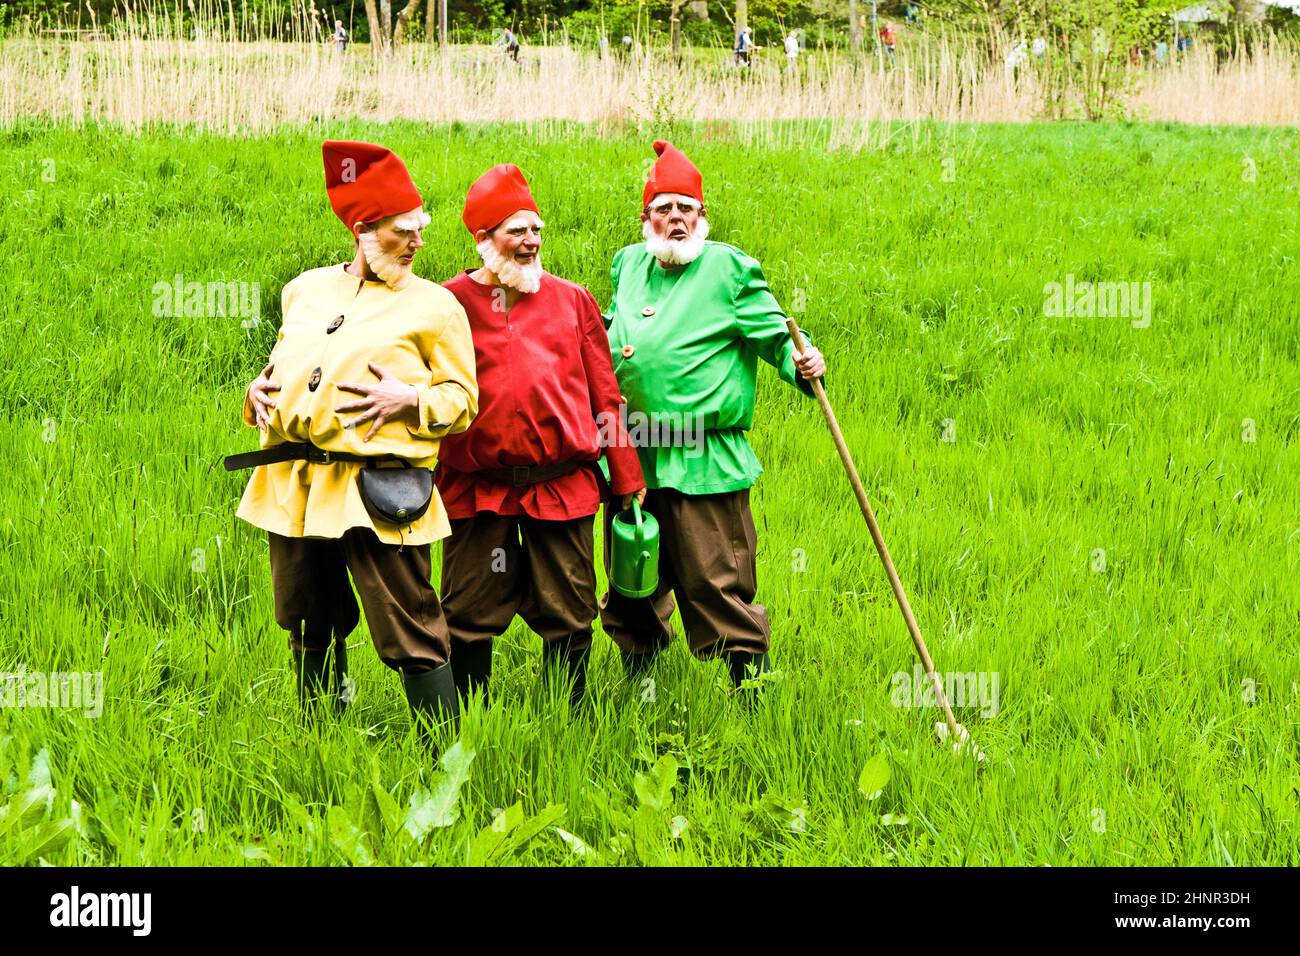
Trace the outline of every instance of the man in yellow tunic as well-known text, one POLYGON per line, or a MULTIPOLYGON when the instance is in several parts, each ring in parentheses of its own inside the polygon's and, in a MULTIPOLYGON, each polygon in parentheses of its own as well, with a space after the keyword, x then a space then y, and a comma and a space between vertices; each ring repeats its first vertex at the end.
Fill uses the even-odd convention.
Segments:
POLYGON ((346 638, 360 619, 348 575, 356 585, 376 649, 386 665, 400 672, 413 716, 435 724, 457 715, 448 630, 438 596, 430 581, 430 543, 450 534, 449 522, 435 487, 424 512, 406 524, 392 523, 366 505, 358 485, 359 472, 375 461, 400 459, 416 470, 434 467, 443 436, 465 431, 477 412, 478 395, 471 332, 464 310, 448 290, 413 274, 410 267, 429 219, 402 160, 383 147, 354 142, 325 142, 323 148, 327 190, 334 211, 354 235, 355 253, 352 262, 309 270, 289 282, 282 291, 282 326, 267 365, 246 393, 244 423, 260 428, 262 451, 228 458, 227 468, 256 467, 237 510, 239 517, 268 532, 277 623, 287 631, 295 660, 300 700, 306 705, 325 694, 329 680, 340 711, 352 692, 346 676, 346 638))

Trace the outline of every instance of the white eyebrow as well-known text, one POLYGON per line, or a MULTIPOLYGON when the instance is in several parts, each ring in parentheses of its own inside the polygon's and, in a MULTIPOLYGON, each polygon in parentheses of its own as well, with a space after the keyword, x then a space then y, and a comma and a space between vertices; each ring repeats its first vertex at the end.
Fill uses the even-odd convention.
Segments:
MULTIPOLYGON (((509 231, 515 229, 527 229, 530 224, 528 219, 512 219, 504 224, 505 231, 509 231)), ((539 230, 544 227, 544 222, 538 218, 536 222, 536 228, 539 230)))
POLYGON ((421 211, 400 216, 394 220, 393 227, 400 229, 417 229, 426 227, 432 221, 428 214, 421 211))
POLYGON ((678 202, 691 208, 700 208, 701 204, 692 197, 682 196, 679 195, 674 198, 663 198, 656 202, 651 202, 651 208, 658 208, 665 205, 670 205, 674 202, 678 202))

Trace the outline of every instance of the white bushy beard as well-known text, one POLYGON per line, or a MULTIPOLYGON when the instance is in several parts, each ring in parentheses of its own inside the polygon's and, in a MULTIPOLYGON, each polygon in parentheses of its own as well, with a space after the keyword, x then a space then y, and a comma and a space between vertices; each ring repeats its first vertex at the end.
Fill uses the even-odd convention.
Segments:
POLYGON ((412 273, 412 266, 398 261, 405 252, 389 253, 383 251, 376 234, 372 231, 358 233, 358 240, 363 255, 370 269, 391 289, 397 290, 406 284, 412 273))
POLYGON ((494 274, 502 285, 512 288, 522 293, 534 293, 539 290, 544 270, 541 264, 540 251, 534 256, 533 262, 526 266, 522 266, 511 257, 507 257, 498 251, 490 238, 485 238, 476 248, 486 268, 494 274))
POLYGON ((686 239, 674 240, 657 236, 649 220, 643 221, 643 230, 647 251, 657 259, 672 265, 685 265, 695 260, 702 253, 709 231, 708 220, 702 216, 698 220, 691 236, 686 239))

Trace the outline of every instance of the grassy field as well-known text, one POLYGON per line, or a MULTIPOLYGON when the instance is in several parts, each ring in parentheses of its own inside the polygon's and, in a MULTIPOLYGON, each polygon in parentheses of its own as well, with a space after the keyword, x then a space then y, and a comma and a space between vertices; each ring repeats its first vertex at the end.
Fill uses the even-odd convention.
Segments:
POLYGON ((405 155, 434 217, 416 271, 439 280, 473 263, 458 211, 467 183, 492 162, 517 161, 529 175, 548 226, 544 263, 608 301, 611 253, 638 237, 638 195, 653 129, 602 140, 580 126, 334 125, 231 139, 156 126, 143 133, 18 122, 0 130, 9 179, 0 237, 10 277, 0 305, 0 672, 103 671, 103 716, 43 708, 0 708, 0 863, 181 864, 504 863, 513 864, 1299 864, 1300 358, 1297 354, 1300 135, 1294 130, 1160 126, 901 126, 875 134, 879 150, 835 150, 819 127, 678 127, 672 136, 703 167, 714 235, 760 258, 774 288, 828 353, 830 392, 939 671, 997 675, 998 706, 957 710, 987 756, 979 767, 934 743, 935 709, 894 706, 895 674, 913 672, 912 648, 816 407, 764 369, 753 441, 767 472, 755 488, 760 596, 773 617, 776 676, 751 712, 727 697, 721 664, 692 661, 679 638, 655 671, 655 692, 625 683, 611 642, 598 631, 588 711, 570 715, 558 689, 539 686, 540 641, 517 624, 498 644, 491 710, 470 709, 443 769, 417 747, 397 677, 378 663, 363 625, 349 641, 359 697, 342 722, 300 729, 284 633, 274 626, 265 536, 233 518, 245 477, 220 470, 219 456, 255 445, 239 421, 240 395, 275 341, 281 285, 300 271, 351 255, 323 194, 319 142, 325 136, 377 140, 405 155), (182 281, 259 283, 260 322, 215 314, 156 316, 156 284, 182 281), (1149 314, 1052 314, 1050 288, 1131 281, 1150 291, 1149 314))

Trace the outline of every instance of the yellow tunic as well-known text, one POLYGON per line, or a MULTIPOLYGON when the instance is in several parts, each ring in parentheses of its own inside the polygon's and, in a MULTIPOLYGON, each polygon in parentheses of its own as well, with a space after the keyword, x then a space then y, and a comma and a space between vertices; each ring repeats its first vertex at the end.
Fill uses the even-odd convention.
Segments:
MULTIPOLYGON (((473 343, 466 313, 450 291, 415 275, 398 291, 378 281, 362 281, 338 265, 310 270, 290 281, 282 291, 283 324, 269 360, 274 366, 270 379, 280 386, 262 448, 286 442, 310 442, 325 450, 366 455, 398 454, 419 467, 434 467, 442 436, 466 431, 477 411, 478 399, 473 343), (379 380, 367 367, 372 362, 418 390, 418 424, 412 419, 390 420, 367 442, 362 441, 373 420, 352 429, 342 427, 361 413, 337 413, 334 407, 363 397, 337 388, 338 383, 371 384, 379 380), (310 384, 317 368, 320 378, 313 391, 310 384)), ((352 527, 371 527, 385 543, 425 544, 447 536, 451 530, 436 488, 429 509, 419 520, 402 527, 372 521, 357 490, 356 475, 362 463, 288 461, 254 468, 236 514, 257 527, 288 537, 339 538, 352 527)), ((256 426, 252 405, 245 396, 244 423, 256 426)))

